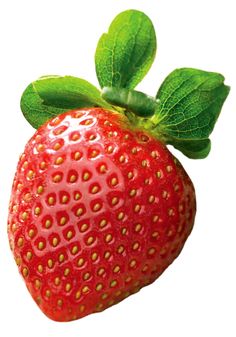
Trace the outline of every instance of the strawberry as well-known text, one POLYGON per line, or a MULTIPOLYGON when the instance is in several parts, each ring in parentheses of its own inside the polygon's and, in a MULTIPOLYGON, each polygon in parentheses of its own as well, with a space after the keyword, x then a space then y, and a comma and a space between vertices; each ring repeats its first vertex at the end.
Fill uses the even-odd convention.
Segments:
POLYGON ((156 279, 180 253, 186 240, 192 229, 195 213, 195 195, 193 185, 180 163, 172 155, 164 144, 141 130, 132 128, 125 117, 100 108, 93 108, 67 112, 55 118, 42 126, 29 141, 19 162, 12 191, 9 220, 9 236, 11 247, 19 269, 32 296, 44 313, 53 320, 64 321, 75 319, 106 308, 120 301, 156 279))
POLYGON ((107 33, 100 38, 95 54, 96 72, 102 92, 85 80, 70 76, 45 76, 31 83, 24 92, 21 99, 21 109, 26 119, 37 131, 27 144, 18 165, 11 193, 8 223, 8 233, 11 250, 29 291, 41 310, 50 318, 57 321, 70 321, 107 308, 156 280, 180 253, 193 227, 196 210, 196 202, 193 184, 181 164, 169 151, 166 145, 171 145, 193 159, 205 158, 210 153, 211 143, 209 138, 229 91, 221 74, 189 68, 176 69, 166 77, 154 98, 134 89, 148 71, 154 59, 156 50, 156 37, 154 28, 149 18, 142 12, 130 10, 118 15, 113 21, 107 33))

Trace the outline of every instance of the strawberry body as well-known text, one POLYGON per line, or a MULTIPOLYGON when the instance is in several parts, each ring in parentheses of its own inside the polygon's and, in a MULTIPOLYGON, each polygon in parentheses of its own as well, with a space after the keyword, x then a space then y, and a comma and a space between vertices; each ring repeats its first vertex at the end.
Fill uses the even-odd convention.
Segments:
POLYGON ((126 117, 100 108, 94 108, 68 112, 57 117, 42 126, 29 141, 19 162, 13 185, 9 211, 8 232, 10 244, 19 269, 32 296, 44 313, 53 320, 66 321, 79 318, 94 312, 100 311, 116 303, 154 281, 179 254, 193 226, 195 213, 195 198, 194 187, 180 163, 176 160, 163 143, 155 139, 151 135, 130 126, 126 117))

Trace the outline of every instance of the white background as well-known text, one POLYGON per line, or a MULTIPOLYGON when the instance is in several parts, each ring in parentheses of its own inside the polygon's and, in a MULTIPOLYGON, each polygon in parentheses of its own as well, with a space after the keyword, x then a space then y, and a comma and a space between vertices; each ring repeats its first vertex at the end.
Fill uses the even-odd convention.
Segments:
POLYGON ((235 311, 236 303, 236 275, 235 271, 236 239, 235 193, 236 189, 235 145, 236 111, 236 43, 235 34, 236 30, 234 0, 200 0, 196 1, 184 0, 94 0, 78 1, 42 0, 38 1, 16 0, 1 1, 0 9, 1 55, 0 70, 0 206, 0 336, 38 337, 113 336, 150 336, 171 337, 219 336, 236 337, 235 311), (174 151, 183 164, 195 184, 198 200, 198 210, 195 227, 181 255, 157 281, 119 304, 101 313, 88 316, 80 320, 68 323, 57 323, 50 320, 39 310, 26 289, 13 260, 9 247, 6 233, 7 211, 12 181, 19 155, 23 150, 25 144, 34 132, 33 128, 25 121, 20 111, 19 104, 21 93, 29 83, 42 75, 53 74, 72 75, 84 78, 97 85, 93 56, 98 38, 104 32, 115 15, 124 10, 132 8, 143 10, 153 21, 157 31, 158 47, 157 58, 149 74, 138 88, 154 96, 158 87, 167 74, 177 67, 193 67, 225 74, 227 84, 231 85, 231 91, 211 139, 213 144, 211 153, 207 159, 196 161, 188 159, 176 151, 174 151))

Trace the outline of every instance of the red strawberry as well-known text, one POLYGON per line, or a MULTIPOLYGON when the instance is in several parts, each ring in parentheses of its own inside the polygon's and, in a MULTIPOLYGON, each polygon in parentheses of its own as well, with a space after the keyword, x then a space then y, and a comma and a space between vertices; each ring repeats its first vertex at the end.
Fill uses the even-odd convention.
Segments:
POLYGON ((195 195, 192 183, 181 165, 168 150, 164 144, 150 135, 130 126, 125 116, 98 108, 93 108, 64 113, 42 126, 29 141, 19 162, 12 190, 8 229, 10 244, 20 271, 32 296, 44 313, 52 319, 59 321, 69 321, 109 307, 154 281, 180 253, 193 225, 195 213, 195 195))

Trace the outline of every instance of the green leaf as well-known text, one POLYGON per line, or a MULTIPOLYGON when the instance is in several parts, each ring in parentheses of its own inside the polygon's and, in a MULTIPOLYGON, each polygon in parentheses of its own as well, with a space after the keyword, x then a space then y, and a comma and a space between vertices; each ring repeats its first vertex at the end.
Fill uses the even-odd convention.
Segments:
POLYGON ((155 125, 156 132, 161 134, 168 143, 173 145, 191 158, 203 158, 210 152, 210 142, 208 138, 212 131, 217 120, 224 102, 228 95, 230 88, 224 84, 224 78, 221 74, 189 68, 182 68, 174 71, 165 79, 158 92, 156 97, 160 100, 160 104, 152 118, 155 125))
POLYGON ((44 105, 43 101, 37 92, 32 82, 25 90, 21 98, 21 104, 20 102, 22 112, 27 121, 36 129, 37 129, 48 120, 66 111, 66 109, 55 108, 55 107, 44 105))
POLYGON ((153 25, 150 19, 142 12, 135 10, 129 10, 119 14, 110 25, 108 33, 102 35, 98 43, 95 56, 95 60, 97 76, 101 87, 117 87, 133 89, 144 77, 150 68, 154 60, 156 52, 156 37, 153 25))
POLYGON ((21 109, 28 122, 35 128, 37 128, 55 116, 71 109, 99 106, 106 108, 111 109, 111 106, 101 98, 100 91, 90 83, 82 79, 70 76, 44 76, 29 85, 24 92, 21 99, 21 109))
POLYGON ((192 159, 202 159, 207 157, 210 151, 211 147, 211 143, 210 139, 204 139, 202 140, 198 140, 189 142, 188 140, 186 141, 182 141, 174 140, 172 144, 169 140, 169 144, 173 145, 176 149, 180 150, 183 154, 192 159))

